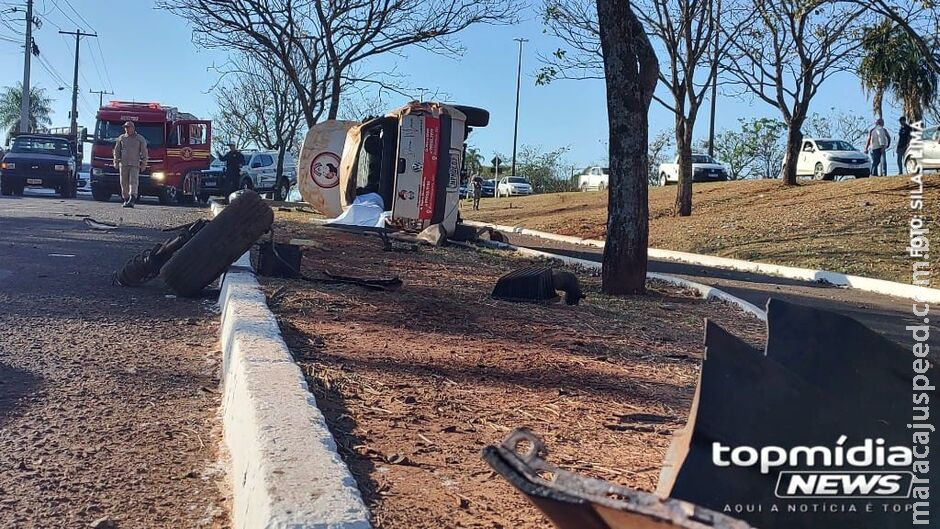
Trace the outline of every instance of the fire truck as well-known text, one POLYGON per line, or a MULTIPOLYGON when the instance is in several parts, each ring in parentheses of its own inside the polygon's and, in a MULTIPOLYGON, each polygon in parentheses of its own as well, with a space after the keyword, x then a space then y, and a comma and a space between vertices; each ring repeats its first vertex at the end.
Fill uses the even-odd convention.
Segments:
POLYGON ((113 162, 113 151, 116 140, 123 132, 123 124, 129 121, 135 123, 136 132, 146 138, 149 157, 146 168, 140 173, 138 194, 142 196, 155 196, 164 205, 193 203, 198 193, 200 172, 210 167, 211 121, 200 120, 191 114, 181 112, 176 108, 154 103, 112 101, 97 111, 97 121, 92 143, 91 184, 93 199, 107 202, 113 195, 121 193, 119 173, 113 162))

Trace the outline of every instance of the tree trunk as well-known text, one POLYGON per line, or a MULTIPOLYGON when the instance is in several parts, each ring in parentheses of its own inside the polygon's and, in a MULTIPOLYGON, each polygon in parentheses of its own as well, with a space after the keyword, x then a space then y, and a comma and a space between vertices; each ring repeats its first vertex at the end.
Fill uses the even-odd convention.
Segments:
POLYGON ((609 125, 609 197, 607 235, 603 258, 602 291, 608 294, 617 295, 645 293, 647 268, 648 230, 648 112, 658 77, 659 65, 647 35, 628 2, 620 0, 597 0, 597 5, 601 44, 604 58, 609 125))
POLYGON ((692 184, 693 174, 692 151, 692 124, 685 120, 681 127, 678 123, 679 119, 677 116, 677 131, 676 138, 677 142, 679 179, 676 199, 675 210, 677 216, 690 216, 692 212, 692 184))
POLYGON ((797 164, 801 148, 803 135, 801 131, 802 126, 805 120, 805 116, 794 114, 788 126, 787 145, 784 166, 782 172, 782 177, 784 185, 797 185, 797 164))
POLYGON ((873 107, 873 112, 876 118, 877 119, 883 117, 883 106, 884 88, 879 87, 875 89, 873 95, 872 99, 873 107))

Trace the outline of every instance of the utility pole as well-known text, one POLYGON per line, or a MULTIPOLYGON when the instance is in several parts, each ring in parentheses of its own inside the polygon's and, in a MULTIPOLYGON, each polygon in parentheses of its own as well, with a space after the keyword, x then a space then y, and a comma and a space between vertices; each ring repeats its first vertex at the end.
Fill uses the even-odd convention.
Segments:
POLYGON ((99 107, 100 109, 103 105, 103 95, 114 95, 114 92, 109 91, 97 90, 89 90, 89 93, 95 94, 99 95, 99 107))
POLYGON ((33 47, 32 33, 33 17, 33 0, 27 0, 26 23, 26 29, 24 53, 24 71, 21 100, 20 123, 20 132, 28 133, 30 122, 29 116, 30 104, 30 74, 31 58, 33 47))
POLYGON ((513 39, 519 43, 519 50, 517 74, 517 88, 516 93, 515 116, 513 144, 512 161, 512 167, 511 176, 516 176, 516 165, 517 145, 518 131, 519 109, 520 98, 521 76, 521 66, 523 47, 523 43, 528 41, 528 39, 520 38, 513 39))
POLYGON ((708 153, 710 157, 714 158, 715 130, 716 109, 717 87, 717 77, 719 46, 719 37, 720 33, 717 27, 718 21, 714 14, 714 4, 710 8, 710 22, 712 26, 712 30, 715 34, 714 43, 714 55, 712 65, 712 76, 711 99, 710 117, 709 144, 708 153))
POLYGON ((70 116, 71 120, 70 135, 77 138, 78 127, 77 124, 77 111, 79 62, 80 44, 80 40, 82 36, 98 38, 96 34, 86 33, 79 30, 73 32, 59 31, 59 34, 74 35, 76 40, 75 45, 75 52, 72 101, 72 106, 70 116))

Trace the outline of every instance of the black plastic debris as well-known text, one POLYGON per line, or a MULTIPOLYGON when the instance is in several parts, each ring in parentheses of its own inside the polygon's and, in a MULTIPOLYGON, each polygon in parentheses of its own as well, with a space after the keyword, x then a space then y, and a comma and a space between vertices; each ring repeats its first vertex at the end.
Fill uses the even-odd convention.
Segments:
POLYGON ((275 243, 267 239, 259 244, 258 261, 258 272, 261 276, 283 278, 298 278, 300 273, 302 254, 301 248, 297 245, 284 243, 275 243))
MULTIPOLYGON (((768 337, 765 351, 758 350, 710 322, 706 322, 706 351, 699 382, 686 428, 675 436, 660 477, 658 493, 718 510, 731 509, 735 516, 763 529, 848 529, 906 527, 911 525, 914 477, 910 462, 898 467, 877 454, 909 450, 915 430, 906 426, 912 422, 912 353, 847 316, 772 299, 768 302, 768 337), (757 453, 759 462, 748 460, 757 453)), ((933 509, 923 517, 934 528, 940 519, 933 509)), ((936 482, 936 464, 919 478, 936 482)), ((922 375, 932 381, 938 378, 932 363, 922 375)), ((920 449, 940 450, 933 435, 928 446, 920 449)))
POLYGON ((533 265, 515 270, 499 278, 491 295, 493 298, 509 301, 546 303, 557 302, 560 298, 556 291, 561 290, 566 293, 566 303, 570 305, 576 305, 583 296, 576 276, 570 272, 558 271, 546 266, 533 265))

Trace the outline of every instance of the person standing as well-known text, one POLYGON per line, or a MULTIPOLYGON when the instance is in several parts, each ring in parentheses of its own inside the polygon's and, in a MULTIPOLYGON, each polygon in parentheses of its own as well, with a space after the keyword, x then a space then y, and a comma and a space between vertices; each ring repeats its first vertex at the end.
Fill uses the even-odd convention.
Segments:
POLYGON ((900 127, 898 135, 897 152, 897 161, 899 174, 905 174, 904 158, 910 143, 912 129, 910 125, 908 124, 905 116, 900 116, 900 127))
POLYGON ((483 179, 479 175, 475 175, 472 179, 472 187, 473 205, 472 210, 479 210, 479 205, 482 193, 482 189, 483 179))
POLYGON ((146 139, 141 135, 136 133, 136 128, 133 122, 129 121, 123 124, 124 133, 116 140, 113 155, 114 165, 119 171, 122 196, 124 200, 123 208, 133 208, 138 198, 139 173, 147 168, 148 152, 146 139))
POLYGON ((884 120, 880 118, 876 120, 876 125, 869 132, 865 152, 871 154, 872 161, 871 176, 879 176, 879 170, 881 169, 886 149, 890 146, 890 136, 884 127, 884 120))
POLYGON ((225 185, 219 186, 225 197, 238 189, 242 166, 246 163, 244 156, 237 148, 235 144, 229 142, 228 146, 229 150, 225 155, 217 154, 218 158, 226 164, 225 177, 225 185))

